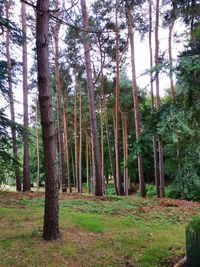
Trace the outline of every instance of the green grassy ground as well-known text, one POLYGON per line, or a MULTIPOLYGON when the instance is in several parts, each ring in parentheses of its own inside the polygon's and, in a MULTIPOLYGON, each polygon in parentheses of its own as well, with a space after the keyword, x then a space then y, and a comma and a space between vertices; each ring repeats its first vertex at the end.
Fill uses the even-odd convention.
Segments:
POLYGON ((61 196, 60 207, 60 224, 62 236, 59 240, 51 242, 45 242, 41 237, 42 229, 44 200, 42 194, 32 193, 24 195, 21 193, 0 193, 0 266, 17 266, 21 267, 34 266, 68 266, 72 267, 91 266, 133 266, 140 267, 169 266, 184 254, 184 244, 185 226, 190 219, 200 211, 199 204, 190 202, 182 201, 147 199, 142 199, 135 197, 119 197, 99 198, 75 195, 71 196, 61 196))

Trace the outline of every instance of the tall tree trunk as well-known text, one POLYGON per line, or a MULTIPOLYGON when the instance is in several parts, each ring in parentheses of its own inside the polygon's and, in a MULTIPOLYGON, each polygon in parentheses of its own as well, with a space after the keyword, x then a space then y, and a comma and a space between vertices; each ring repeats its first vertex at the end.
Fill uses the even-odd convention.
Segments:
MULTIPOLYGON (((6 53, 7 63, 8 83, 8 90, 9 102, 10 106, 11 120, 13 123, 14 124, 15 122, 15 114, 14 101, 12 83, 12 69, 10 53, 10 34, 8 29, 6 29, 6 53)), ((18 162, 18 157, 17 140, 15 126, 13 125, 11 128, 12 140, 13 150, 14 168, 16 183, 16 189, 17 191, 21 191, 21 181, 19 167, 17 166, 18 162)), ((6 19, 9 20, 9 10, 11 5, 11 1, 7 1, 5 6, 6 8, 6 19)))
POLYGON ((37 153, 36 151, 37 155, 37 191, 39 191, 40 179, 40 158, 39 143, 39 139, 38 124, 38 100, 36 95, 36 126, 35 130, 36 134, 36 149, 37 153))
MULTIPOLYGON (((79 157, 78 144, 78 140, 77 123, 77 92, 75 92, 74 109, 74 141, 75 157, 75 179, 78 192, 79 192, 79 171, 78 173, 79 169, 79 157)), ((77 87, 77 84, 76 85, 77 87)), ((76 89, 77 91, 77 88, 76 89)))
POLYGON ((169 55, 170 71, 170 85, 171 93, 171 97, 174 103, 175 99, 174 85, 173 76, 173 69, 172 71, 173 66, 172 49, 172 34, 175 20, 173 18, 170 22, 169 28, 168 45, 169 55))
MULTIPOLYGON (((29 151, 28 122, 28 84, 27 79, 28 79, 27 58, 27 40, 25 39, 23 43, 23 55, 22 59, 23 63, 23 113, 24 111, 23 118, 24 127, 23 142, 24 153, 23 156, 23 191, 30 191, 31 187, 30 186, 30 179, 29 158, 29 151)), ((26 39, 27 35, 26 14, 26 4, 23 2, 21 2, 22 8, 21 7, 22 23, 22 30, 25 36, 26 39)))
POLYGON ((102 196, 103 192, 102 191, 102 182, 101 163, 99 149, 99 145, 98 134, 96 117, 95 110, 94 89, 92 75, 92 69, 90 53, 90 47, 89 34, 88 32, 90 28, 89 25, 88 13, 87 12, 86 4, 85 0, 81 0, 82 17, 85 33, 83 41, 85 58, 86 71, 87 75, 87 82, 88 92, 89 104, 90 114, 91 126, 92 136, 94 163, 94 177, 95 185, 94 192, 96 196, 102 196))
MULTIPOLYGON (((151 113, 153 114, 155 110, 154 96, 153 87, 153 77, 152 73, 153 63, 152 42, 152 0, 149 0, 149 44, 150 62, 150 78, 151 96, 151 113)), ((154 167, 154 175, 155 179, 156 193, 158 197, 160 196, 159 185, 158 165, 157 144, 157 139, 155 135, 153 135, 153 149, 154 167)))
POLYGON ((81 92, 80 90, 79 103, 79 192, 82 193, 82 97, 81 92))
POLYGON ((86 154, 86 172, 87 188, 87 192, 90 193, 90 187, 89 172, 89 137, 87 131, 85 131, 86 147, 85 156, 86 154))
POLYGON ((128 169, 127 165, 128 155, 128 151, 127 134, 127 119, 126 114, 122 114, 122 124, 123 140, 123 153, 124 169, 124 195, 128 196, 129 183, 128 178, 128 169))
MULTIPOLYGON (((160 196, 161 198, 165 196, 164 174, 163 159, 163 147, 161 142, 158 137, 158 141, 159 159, 159 170, 160 188, 160 196)), ((159 40, 158 36, 159 26, 159 8, 160 4, 159 0, 156 0, 156 12, 155 31, 155 65, 157 66, 159 63, 159 40)), ((156 106, 157 112, 160 108, 160 101, 159 82, 159 73, 157 70, 156 77, 156 106)))
POLYGON ((119 0, 116 0, 115 3, 115 25, 116 31, 115 29, 116 47, 116 94, 115 92, 116 98, 115 117, 116 120, 115 125, 115 150, 116 170, 116 176, 117 194, 119 195, 123 195, 122 184, 122 180, 120 170, 120 137, 119 130, 120 112, 120 108, 119 89, 119 35, 118 16, 119 0))
POLYGON ((72 147, 72 145, 70 145, 71 160, 72 166, 72 170, 73 184, 74 188, 77 188, 76 180, 75 167, 74 159, 73 155, 74 155, 72 147))
POLYGON ((42 131, 42 135, 44 151, 45 180, 45 208, 44 215, 43 238, 46 240, 51 240, 59 238, 59 222, 58 218, 59 206, 59 180, 56 169, 56 152, 55 135, 53 118, 52 103, 50 87, 50 72, 49 65, 48 42, 48 36, 49 18, 50 14, 49 9, 49 0, 37 0, 37 9, 41 12, 37 12, 36 29, 36 38, 37 60, 38 75, 39 97, 42 131))
MULTIPOLYGON (((55 51, 55 79, 56 83, 57 101, 57 112, 58 120, 58 137, 59 143, 58 141, 59 147, 60 158, 61 164, 61 169, 60 171, 61 175, 60 179, 62 184, 62 191, 65 192, 67 191, 67 185, 66 172, 65 157, 64 148, 63 129, 63 121, 62 110, 63 112, 61 97, 61 85, 59 67, 59 38, 60 22, 56 22, 56 25, 54 29, 54 33, 55 51)), ((59 10, 59 2, 60 1, 56 0, 55 5, 55 10, 59 10)), ((58 17, 58 12, 56 12, 56 17, 58 17)))
POLYGON ((70 194, 72 192, 71 183, 71 174, 70 161, 69 146, 68 142, 69 142, 68 123, 68 116, 66 104, 67 100, 66 93, 64 93, 63 99, 64 105, 63 107, 64 111, 63 109, 64 119, 64 130, 65 146, 66 159, 67 165, 67 169, 68 185, 69 190, 70 194))
MULTIPOLYGON (((140 126, 140 117, 138 103, 137 89, 136 78, 135 59, 135 54, 134 37, 133 24, 132 20, 131 7, 129 0, 126 1, 127 5, 126 9, 127 15, 128 28, 128 32, 130 43, 131 55, 131 59, 132 79, 132 87, 134 104, 135 124, 136 136, 136 140, 138 143, 140 136, 140 131, 141 133, 140 126)), ((145 185, 143 171, 143 163, 142 156, 140 153, 138 156, 138 169, 139 179, 140 189, 140 193, 142 197, 145 197, 146 192, 145 191, 145 185)))

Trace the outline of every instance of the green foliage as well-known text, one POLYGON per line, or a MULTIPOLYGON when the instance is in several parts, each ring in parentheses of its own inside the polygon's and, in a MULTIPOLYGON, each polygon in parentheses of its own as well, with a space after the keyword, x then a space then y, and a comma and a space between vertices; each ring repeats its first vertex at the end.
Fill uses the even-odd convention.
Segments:
POLYGON ((151 184, 147 184, 145 188, 146 188, 146 195, 149 197, 156 196, 156 189, 155 185, 151 184))
POLYGON ((195 217, 189 224, 190 229, 196 232, 200 232, 200 218, 199 217, 195 217))

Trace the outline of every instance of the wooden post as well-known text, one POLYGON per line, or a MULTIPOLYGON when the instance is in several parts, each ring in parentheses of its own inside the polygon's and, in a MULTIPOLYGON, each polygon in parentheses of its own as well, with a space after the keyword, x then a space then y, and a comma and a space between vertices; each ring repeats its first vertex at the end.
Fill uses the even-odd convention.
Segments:
POLYGON ((199 258, 200 252, 200 225, 194 229, 193 228, 191 224, 186 228, 186 250, 187 266, 190 267, 200 267, 200 262, 199 258))

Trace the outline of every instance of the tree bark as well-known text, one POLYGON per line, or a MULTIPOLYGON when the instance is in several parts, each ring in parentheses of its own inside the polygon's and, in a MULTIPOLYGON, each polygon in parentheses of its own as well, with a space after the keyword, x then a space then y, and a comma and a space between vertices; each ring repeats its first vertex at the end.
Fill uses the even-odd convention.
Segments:
MULTIPOLYGON (((15 121, 15 114, 14 101, 12 83, 12 69, 10 53, 10 34, 8 29, 6 29, 6 52, 7 64, 8 84, 8 92, 10 108, 11 118, 12 123, 13 121, 13 125, 11 128, 12 141, 13 149, 14 169, 16 182, 16 189, 17 191, 21 191, 21 181, 19 167, 17 166, 18 162, 18 155, 17 140, 15 126, 14 127, 15 121)), ((9 20, 9 10, 11 5, 11 1, 7 1, 5 6, 6 8, 6 19, 9 20)))
POLYGON ((86 145, 86 149, 85 153, 86 157, 86 173, 87 187, 87 191, 90 195, 90 187, 89 172, 89 139, 88 134, 86 129, 85 133, 86 145))
POLYGON ((63 100, 64 104, 63 108, 64 110, 63 109, 64 119, 64 128, 65 148, 66 157, 67 167, 68 186, 70 194, 72 192, 71 183, 71 174, 70 161, 69 144, 68 145, 69 140, 68 125, 68 116, 66 104, 67 100, 66 94, 64 93, 63 100))
POLYGON ((79 103, 79 192, 82 193, 82 97, 81 92, 80 90, 79 103))
MULTIPOLYGON (((159 173, 160 191, 160 198, 165 197, 165 193, 164 176, 163 157, 163 147, 161 142, 158 137, 158 142, 159 160, 159 173)), ((156 12, 155 31, 155 65, 158 66, 159 62, 159 40, 158 36, 159 24, 159 11, 160 1, 158 0, 156 0, 156 12)), ((159 73, 157 70, 156 77, 156 110, 159 111, 160 107, 160 101, 159 82, 159 73)))
MULTIPOLYGON (((28 84, 27 79, 28 79, 27 58, 27 40, 25 39, 23 43, 23 54, 22 58, 23 64, 23 113, 24 111, 23 118, 24 131, 23 136, 23 150, 24 148, 23 155, 23 191, 30 191, 31 188, 30 183, 30 178, 29 157, 29 151, 28 122, 28 84)), ((21 7, 22 23, 22 30, 26 39, 27 35, 26 14, 26 4, 23 2, 21 2, 22 8, 21 7)))
MULTIPOLYGON (((131 58, 132 79, 132 88, 134 104, 135 123, 136 135, 136 139, 137 143, 139 141, 141 129, 140 128, 140 117, 138 104, 137 87, 136 78, 135 59, 135 54, 134 35, 132 19, 131 8, 129 0, 127 0, 127 6, 126 10, 127 14, 128 30, 129 40, 130 40, 131 58)), ((139 179, 140 189, 140 193, 142 197, 145 197, 146 192, 145 191, 145 185, 143 171, 143 163, 142 156, 139 152, 138 159, 138 169, 139 179)))
MULTIPOLYGON (((61 85, 59 67, 59 38, 60 22, 55 21, 57 22, 56 23, 54 30, 55 53, 55 75, 57 98, 57 102, 58 130, 58 137, 59 143, 58 141, 59 147, 60 158, 61 164, 61 171, 60 169, 61 176, 60 178, 62 186, 62 191, 65 192, 67 191, 67 185, 66 172, 65 157, 64 148, 63 129, 63 117, 62 110, 63 112, 61 97, 61 85)), ((59 10, 59 4, 58 0, 56 0, 55 5, 55 10, 59 10)), ((55 13, 56 17, 58 17, 58 12, 55 13)))
POLYGON ((171 97, 174 103, 175 99, 174 85, 173 76, 173 69, 172 71, 173 66, 172 49, 172 34, 175 20, 173 18, 170 22, 169 28, 168 45, 169 55, 170 71, 170 85, 171 93, 171 97))
POLYGON ((123 154, 124 170, 124 195, 128 196, 129 183, 128 178, 128 169, 127 165, 128 155, 128 151, 127 134, 127 119, 126 114, 122 114, 122 124, 123 140, 123 154))
POLYGON ((92 139, 93 147, 93 151, 94 161, 93 159, 94 167, 94 177, 95 185, 94 192, 96 196, 101 196, 103 195, 102 188, 102 182, 101 163, 99 149, 99 145, 98 134, 96 117, 95 110, 94 92, 94 88, 92 76, 92 69, 90 53, 90 44, 88 32, 90 28, 89 25, 88 13, 87 12, 86 4, 85 0, 81 0, 82 17, 85 33, 83 40, 84 51, 85 57, 85 61, 87 77, 88 96, 89 100, 90 118, 91 123, 92 139))
POLYGON ((35 130, 36 134, 36 149, 37 153, 36 151, 37 155, 37 191, 39 191, 40 179, 40 157, 39 144, 39 140, 38 125, 38 104, 37 95, 36 98, 36 126, 35 130))
POLYGON ((53 119, 52 103, 50 87, 50 72, 49 65, 48 42, 48 36, 49 18, 50 14, 49 9, 49 0, 37 0, 37 6, 36 35, 37 62, 38 74, 39 98, 41 116, 42 134, 44 153, 45 179, 45 209, 44 214, 43 237, 46 240, 51 240, 56 239, 60 236, 59 231, 59 222, 58 218, 59 208, 59 181, 56 169, 56 152, 55 135, 53 119))
MULTIPOLYGON (((74 141, 75 157, 75 179, 78 192, 79 192, 79 171, 78 173, 79 169, 79 164, 78 166, 79 160, 79 155, 78 144, 78 140, 77 123, 77 92, 75 92, 74 110, 74 141)), ((77 87, 77 82, 75 86, 77 87)), ((77 91, 77 88, 76 89, 77 91)))
MULTIPOLYGON (((152 73, 153 63, 152 42, 152 0, 149 0, 149 44, 150 62, 150 78, 151 96, 151 113, 153 114, 155 110, 155 105, 153 87, 153 77, 152 73)), ((155 135, 153 135, 153 140, 152 138, 153 144, 153 149, 154 167, 154 175, 155 179, 156 193, 158 197, 160 196, 159 185, 158 165, 157 144, 157 139, 155 135)))
POLYGON ((120 138, 119 131, 120 111, 120 107, 119 88, 119 35, 118 16, 119 0, 116 0, 115 3, 115 29, 116 49, 116 92, 115 94, 116 98, 115 117, 116 120, 115 125, 115 150, 116 170, 116 176, 117 194, 119 195, 123 195, 122 184, 122 180, 120 170, 120 138))

